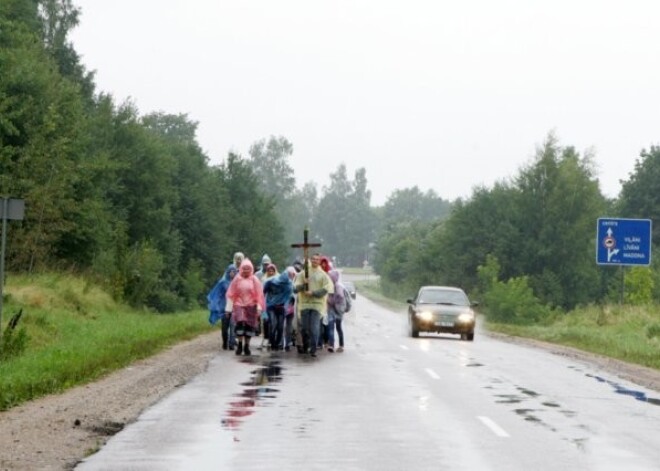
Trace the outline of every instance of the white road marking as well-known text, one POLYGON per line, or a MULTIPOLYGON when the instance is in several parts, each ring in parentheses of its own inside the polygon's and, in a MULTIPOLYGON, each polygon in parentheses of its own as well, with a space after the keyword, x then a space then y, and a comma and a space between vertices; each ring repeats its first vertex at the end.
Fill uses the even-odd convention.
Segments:
POLYGON ((509 437, 509 434, 505 431, 498 425, 494 421, 487 417, 483 416, 477 416, 478 419, 486 426, 496 435, 500 437, 509 437))
POLYGON ((428 409, 428 404, 429 396, 421 396, 419 402, 419 409, 423 411, 429 410, 428 409))
POLYGON ((431 369, 430 368, 426 368, 425 370, 429 376, 430 376, 434 379, 440 379, 440 376, 435 372, 431 369))

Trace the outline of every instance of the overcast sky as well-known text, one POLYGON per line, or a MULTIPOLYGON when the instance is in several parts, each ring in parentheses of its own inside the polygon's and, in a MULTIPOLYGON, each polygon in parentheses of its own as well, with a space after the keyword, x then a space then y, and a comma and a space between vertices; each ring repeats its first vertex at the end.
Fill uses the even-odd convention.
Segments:
POLYGON ((432 189, 445 200, 469 196, 476 185, 492 186, 496 181, 515 176, 530 160, 549 132, 554 131, 562 145, 572 145, 582 154, 593 151, 602 190, 610 198, 618 195, 621 179, 627 179, 641 150, 660 143, 660 2, 653 0, 612 1, 608 0, 467 0, 461 1, 423 0, 72 0, 82 10, 80 24, 70 37, 88 69, 96 71, 97 90, 112 94, 118 104, 130 97, 142 114, 157 111, 184 113, 199 123, 197 139, 213 165, 223 162, 230 150, 247 157, 250 144, 273 135, 286 137, 295 146, 291 162, 299 187, 310 180, 323 187, 341 162, 346 163, 351 179, 358 168, 365 167, 373 204, 382 205, 393 190, 417 186, 424 191, 432 189))

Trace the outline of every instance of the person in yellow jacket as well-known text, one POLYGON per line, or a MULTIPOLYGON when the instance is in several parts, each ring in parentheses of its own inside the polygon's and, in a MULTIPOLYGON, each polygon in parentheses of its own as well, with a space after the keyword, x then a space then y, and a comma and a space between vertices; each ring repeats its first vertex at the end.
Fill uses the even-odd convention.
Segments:
POLYGON ((312 357, 316 357, 316 353, 317 345, 320 333, 320 322, 322 317, 326 315, 327 309, 327 296, 334 293, 334 285, 331 279, 320 266, 320 262, 321 258, 320 254, 314 254, 310 260, 310 265, 308 272, 309 277, 307 278, 304 269, 297 275, 294 281, 294 292, 298 294, 297 303, 301 318, 300 321, 303 345, 302 350, 303 353, 309 352, 312 357))

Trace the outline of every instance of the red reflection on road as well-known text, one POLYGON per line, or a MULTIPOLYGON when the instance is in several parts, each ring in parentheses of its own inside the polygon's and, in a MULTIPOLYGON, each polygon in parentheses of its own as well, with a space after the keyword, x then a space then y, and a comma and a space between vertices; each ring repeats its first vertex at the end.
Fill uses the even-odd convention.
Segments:
POLYGON ((232 429, 236 429, 240 426, 242 419, 253 414, 258 401, 261 399, 274 398, 274 396, 280 390, 265 386, 271 383, 281 381, 281 375, 282 369, 279 365, 279 361, 272 361, 263 367, 253 371, 251 381, 240 384, 251 387, 245 389, 240 393, 234 396, 241 399, 229 401, 229 406, 221 422, 224 427, 232 429))

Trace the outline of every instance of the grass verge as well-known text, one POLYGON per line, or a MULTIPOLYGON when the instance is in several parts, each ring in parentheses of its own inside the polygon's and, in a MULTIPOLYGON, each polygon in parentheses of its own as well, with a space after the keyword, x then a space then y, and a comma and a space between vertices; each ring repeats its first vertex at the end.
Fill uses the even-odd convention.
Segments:
POLYGON ((135 310, 117 303, 104 291, 81 278, 49 274, 30 277, 12 276, 8 278, 3 314, 3 332, 7 325, 8 316, 22 308, 24 313, 18 327, 26 330, 28 337, 27 349, 21 354, 0 362, 0 411, 47 394, 60 392, 68 388, 91 381, 176 343, 210 331, 206 310, 164 315, 135 310))
POLYGON ((607 306, 592 306, 577 309, 558 317, 550 324, 525 326, 491 323, 485 325, 489 330, 515 336, 530 338, 572 347, 589 352, 660 370, 660 312, 655 305, 643 306, 629 306, 609 305, 607 306))
POLYGON ((407 305, 404 301, 397 298, 389 297, 383 294, 381 286, 378 280, 362 281, 356 281, 355 284, 358 293, 367 297, 372 301, 386 308, 397 311, 405 312, 407 308, 407 305))

